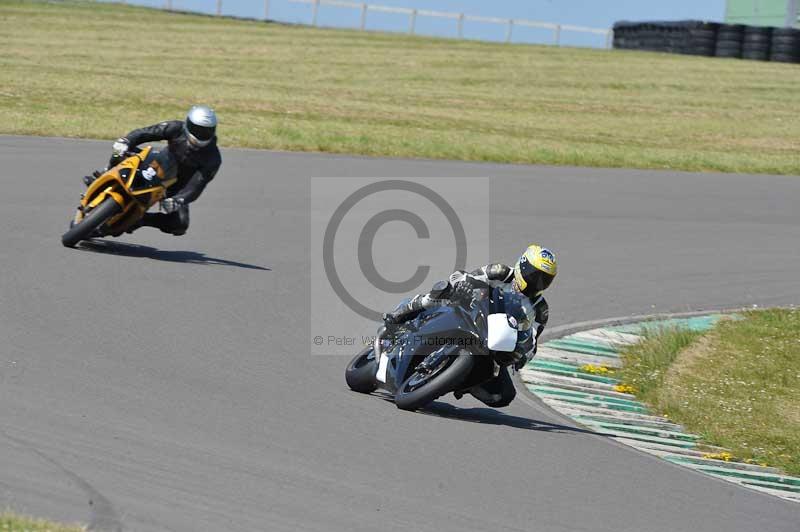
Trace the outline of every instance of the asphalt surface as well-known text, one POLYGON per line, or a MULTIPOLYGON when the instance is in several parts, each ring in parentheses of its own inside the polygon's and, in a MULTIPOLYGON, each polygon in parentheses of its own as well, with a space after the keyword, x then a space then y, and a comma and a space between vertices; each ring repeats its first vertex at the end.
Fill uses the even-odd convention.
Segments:
POLYGON ((800 304, 800 178, 492 165, 226 150, 222 172, 193 210, 190 233, 179 238, 144 229, 95 251, 63 249, 59 240, 81 191, 80 176, 107 158, 108 142, 0 137, 0 262, 3 266, 0 293, 0 507, 62 520, 88 523, 97 530, 446 531, 798 531, 800 506, 697 474, 576 429, 535 400, 519 400, 503 411, 490 410, 471 399, 440 403, 429 413, 404 413, 380 398, 348 392, 342 378, 346 358, 308 356, 307 306, 308 178, 312 176, 488 176, 492 177, 493 253, 498 260, 511 261, 530 240, 544 240, 558 252, 561 269, 550 295, 552 326, 613 316, 725 307, 800 304))

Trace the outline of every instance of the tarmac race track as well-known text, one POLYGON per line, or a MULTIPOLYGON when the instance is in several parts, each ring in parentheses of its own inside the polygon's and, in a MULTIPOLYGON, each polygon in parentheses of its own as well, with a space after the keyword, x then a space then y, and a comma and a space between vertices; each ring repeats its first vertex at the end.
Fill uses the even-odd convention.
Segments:
POLYGON ((348 392, 343 379, 344 357, 310 357, 306 335, 309 176, 492 176, 493 252, 497 260, 511 262, 531 239, 545 242, 558 252, 561 270, 549 296, 552 326, 615 316, 753 305, 784 305, 800 303, 800 178, 494 165, 225 150, 223 171, 192 209, 192 228, 180 239, 148 229, 117 239, 106 251, 66 250, 59 241, 82 187, 80 177, 107 158, 109 142, 0 137, 0 262, 3 266, 0 293, 0 507, 62 520, 89 523, 95 530, 446 531, 727 531, 799 531, 800 506, 683 469, 577 429, 529 396, 498 412, 469 399, 441 402, 429 413, 402 413, 384 399, 348 392))

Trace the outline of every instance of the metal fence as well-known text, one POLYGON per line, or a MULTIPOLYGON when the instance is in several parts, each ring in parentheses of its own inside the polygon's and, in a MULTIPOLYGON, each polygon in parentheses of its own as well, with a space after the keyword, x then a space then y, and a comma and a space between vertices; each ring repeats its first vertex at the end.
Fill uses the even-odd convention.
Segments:
POLYGON ((312 18, 311 25, 318 26, 318 11, 321 5, 360 10, 361 15, 359 29, 363 31, 367 29, 367 18, 370 11, 375 12, 394 13, 408 16, 408 34, 415 34, 417 17, 426 17, 452 19, 457 25, 457 35, 460 40, 464 38, 464 21, 502 25, 506 27, 505 42, 510 43, 513 38, 514 27, 528 27, 548 30, 552 32, 552 44, 560 46, 562 32, 574 32, 595 34, 605 36, 605 46, 610 49, 612 42, 613 34, 611 29, 601 29, 520 19, 477 16, 461 13, 394 7, 337 0, 289 0, 294 3, 310 4, 312 8, 312 18))
MULTIPOLYGON (((369 12, 382 13, 390 13, 408 16, 407 34, 418 34, 417 21, 419 17, 427 17, 453 20, 457 30, 457 38, 464 39, 464 23, 468 21, 505 26, 505 43, 513 42, 515 27, 532 28, 549 31, 551 36, 550 44, 561 46, 563 32, 571 32, 597 35, 604 38, 605 48, 611 48, 613 40, 613 30, 519 19, 478 16, 462 13, 395 7, 341 0, 287 0, 291 3, 310 5, 311 26, 319 26, 319 6, 327 6, 360 11, 360 22, 357 28, 363 31, 370 29, 368 25, 369 12)), ((263 0, 263 18, 268 19, 270 15, 270 0, 263 0)), ((171 0, 164 0, 163 9, 173 10, 178 2, 171 0)), ((223 15, 223 0, 216 0, 215 15, 223 15)), ((122 3, 137 4, 136 0, 123 0, 122 3)))

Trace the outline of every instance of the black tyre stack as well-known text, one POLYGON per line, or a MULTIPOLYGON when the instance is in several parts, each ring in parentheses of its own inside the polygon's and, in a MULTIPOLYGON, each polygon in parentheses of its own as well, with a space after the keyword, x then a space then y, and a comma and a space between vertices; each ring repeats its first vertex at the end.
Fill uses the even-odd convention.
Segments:
POLYGON ((682 52, 690 55, 711 56, 715 56, 715 51, 719 24, 694 21, 688 21, 682 24, 684 27, 684 37, 685 46, 682 52))
POLYGON ((770 45, 772 28, 768 27, 746 26, 744 32, 743 38, 742 55, 743 59, 767 61, 770 56, 770 45))
POLYGON ((732 24, 723 24, 692 20, 685 21, 617 22, 614 26, 613 48, 655 51, 662 52, 779 62, 800 63, 800 29, 790 28, 778 28, 732 24))
POLYGON ((742 58, 743 39, 745 29, 745 25, 739 25, 721 24, 717 31, 717 37, 714 56, 718 57, 733 58, 742 58))
POLYGON ((771 43, 768 60, 778 62, 796 63, 800 62, 800 30, 792 28, 773 28, 771 36, 771 43))
POLYGON ((613 48, 618 49, 635 49, 636 29, 636 24, 628 22, 621 21, 614 24, 613 39, 613 48))

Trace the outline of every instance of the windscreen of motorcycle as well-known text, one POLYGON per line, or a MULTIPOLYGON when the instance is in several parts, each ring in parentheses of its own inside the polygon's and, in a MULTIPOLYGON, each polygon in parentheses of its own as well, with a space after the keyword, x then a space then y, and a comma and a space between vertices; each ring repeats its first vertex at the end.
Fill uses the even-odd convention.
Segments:
POLYGON ((168 186, 170 181, 174 179, 177 171, 177 162, 167 148, 159 150, 152 149, 136 171, 136 175, 131 188, 135 190, 149 188, 158 185, 168 186), (169 183, 161 183, 165 181, 169 183))
POLYGON ((526 331, 530 329, 534 321, 535 313, 534 309, 528 297, 512 289, 504 290, 505 312, 508 317, 510 325, 520 331, 526 331))

